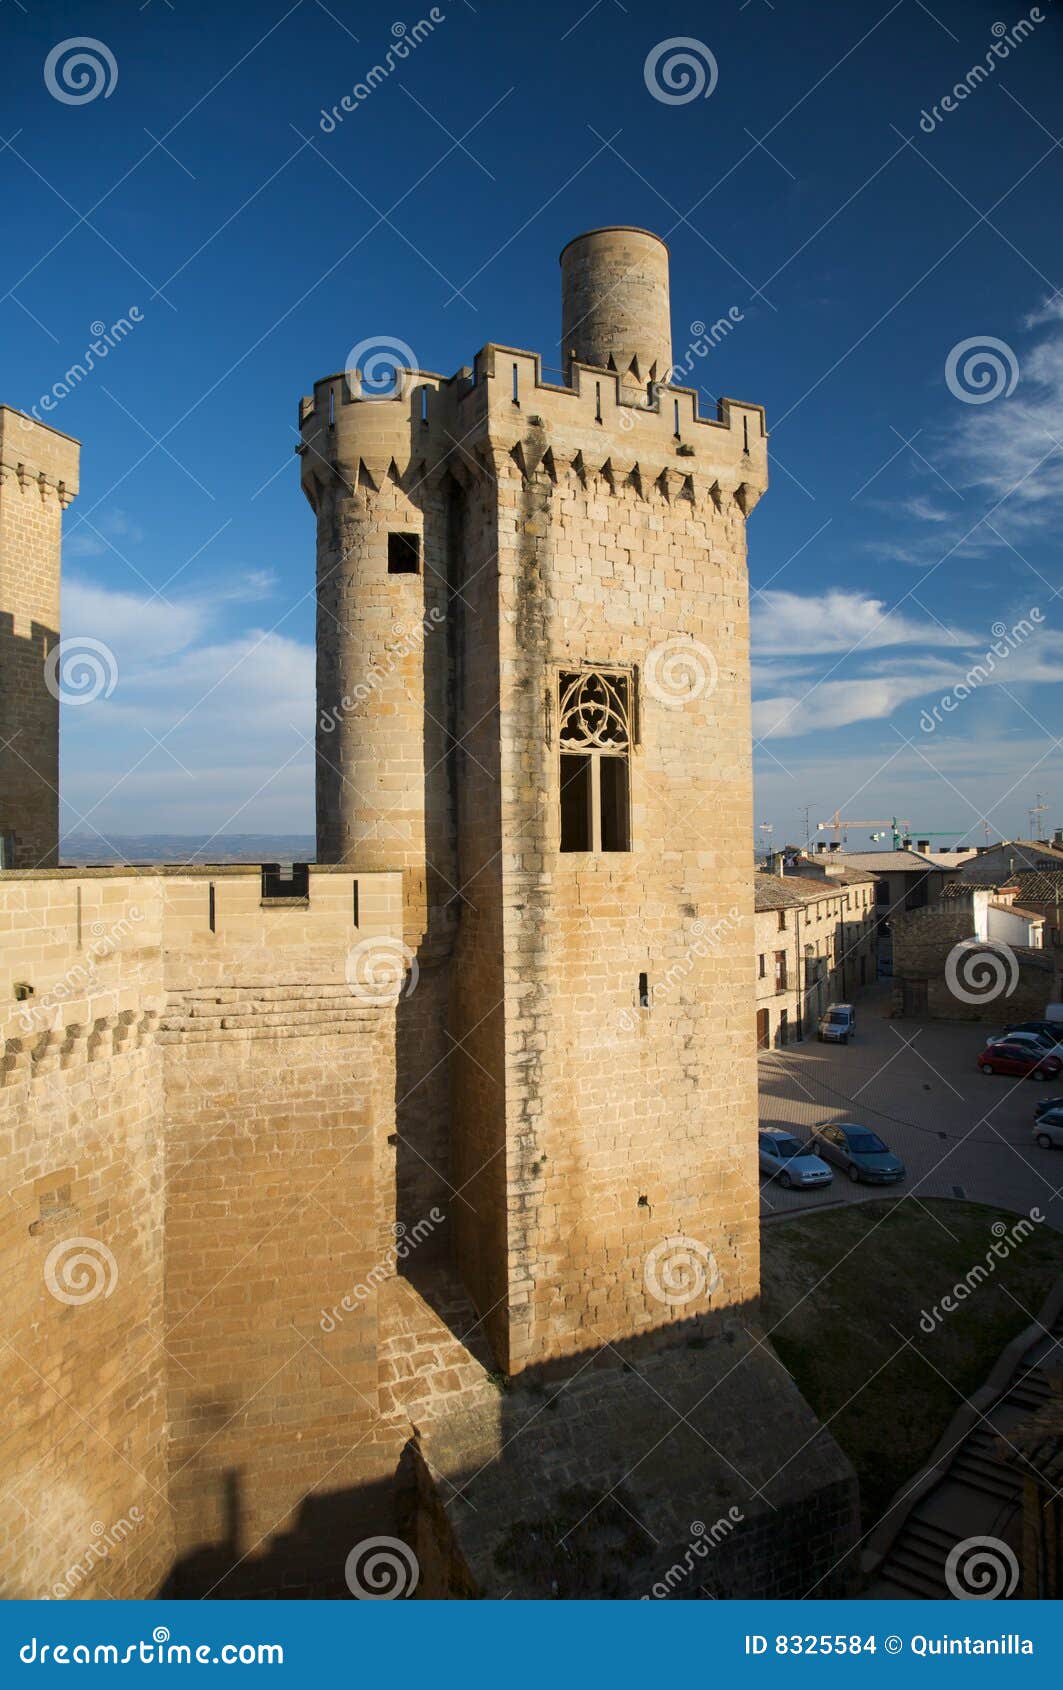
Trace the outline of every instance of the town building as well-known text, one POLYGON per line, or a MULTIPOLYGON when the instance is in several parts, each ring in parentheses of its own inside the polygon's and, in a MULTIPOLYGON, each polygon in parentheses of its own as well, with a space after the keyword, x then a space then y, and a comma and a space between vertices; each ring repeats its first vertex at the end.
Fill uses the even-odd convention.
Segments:
POLYGON ((875 880, 871 874, 830 861, 821 873, 777 872, 781 865, 776 858, 774 868, 758 873, 755 880, 756 1028, 758 1050, 773 1048, 816 1034, 817 1023, 831 1002, 850 1002, 876 980, 875 880))
POLYGON ((1063 995, 1063 951, 1045 943, 1045 917, 1017 902, 1019 890, 949 882, 937 903, 895 915, 892 922, 893 1013, 897 1016, 1018 1022, 1044 1018, 1048 1004, 1063 995))

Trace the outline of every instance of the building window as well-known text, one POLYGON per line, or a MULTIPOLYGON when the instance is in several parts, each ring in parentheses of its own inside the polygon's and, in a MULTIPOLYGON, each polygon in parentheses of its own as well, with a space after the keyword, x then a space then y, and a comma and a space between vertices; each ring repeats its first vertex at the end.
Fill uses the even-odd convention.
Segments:
POLYGON ((630 850, 630 750, 631 746, 630 677, 620 672, 590 670, 562 673, 559 681, 561 851, 566 852, 613 852, 630 850))
POLYGON ((787 990, 787 957, 785 951, 776 951, 775 956, 775 991, 780 992, 787 990))
POLYGON ((785 909, 779 909, 777 926, 779 931, 786 931, 786 913, 785 909))
POLYGON ((388 574, 418 574, 420 566, 420 538, 416 533, 400 532, 388 532, 388 574))
POLYGON ((766 954, 760 953, 758 960, 758 977, 762 979, 766 978, 766 954))

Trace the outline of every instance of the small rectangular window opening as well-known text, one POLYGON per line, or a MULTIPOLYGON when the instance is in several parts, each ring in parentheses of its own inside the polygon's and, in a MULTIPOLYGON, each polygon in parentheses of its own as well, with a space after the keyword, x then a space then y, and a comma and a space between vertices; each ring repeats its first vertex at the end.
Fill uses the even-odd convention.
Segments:
POLYGON ((625 851, 629 850, 628 825, 628 765, 626 757, 603 756, 600 760, 601 846, 602 851, 625 851))
POLYGON ((216 898, 215 883, 210 881, 208 891, 208 919, 209 929, 212 933, 216 932, 216 898))
POLYGON ((644 972, 640 972, 638 978, 638 996, 639 1006, 644 1009, 650 1009, 650 1001, 648 977, 648 973, 644 972))
POLYGON ((420 416, 422 424, 426 424, 428 420, 428 411, 427 386, 422 386, 420 390, 420 416))
POLYGON ((679 400, 674 400, 674 434, 676 438, 680 438, 680 417, 679 400))
POLYGON ((595 421, 601 423, 602 421, 601 394, 601 387, 600 382, 596 382, 595 386, 596 406, 595 421))
POLYGON ((420 566, 420 537, 416 533, 396 532, 388 533, 388 561, 387 565, 389 574, 418 574, 420 566))
POLYGON ((591 784, 592 760, 588 755, 561 754, 561 850, 565 852, 590 851, 592 847, 592 797, 591 784))
POLYGON ((519 404, 519 382, 518 367, 516 363, 512 364, 512 400, 514 404, 519 404))
POLYGON ((286 868, 276 863, 261 865, 261 897, 263 901, 300 899, 305 900, 309 898, 309 866, 304 863, 293 863, 286 868))
POLYGON ((335 389, 330 387, 329 393, 328 427, 333 428, 335 423, 335 389))
POLYGON ((355 927, 359 927, 359 883, 357 879, 352 882, 352 920, 355 927))

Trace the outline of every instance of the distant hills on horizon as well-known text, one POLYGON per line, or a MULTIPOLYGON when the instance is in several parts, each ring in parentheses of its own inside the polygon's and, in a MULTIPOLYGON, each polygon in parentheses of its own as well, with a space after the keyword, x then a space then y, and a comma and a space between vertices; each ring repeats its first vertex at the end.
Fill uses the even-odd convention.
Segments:
POLYGON ((88 866, 218 863, 313 862, 316 856, 316 841, 312 835, 291 835, 221 834, 216 836, 168 834, 125 835, 116 833, 102 839, 99 835, 70 833, 60 841, 60 865, 66 867, 88 866))

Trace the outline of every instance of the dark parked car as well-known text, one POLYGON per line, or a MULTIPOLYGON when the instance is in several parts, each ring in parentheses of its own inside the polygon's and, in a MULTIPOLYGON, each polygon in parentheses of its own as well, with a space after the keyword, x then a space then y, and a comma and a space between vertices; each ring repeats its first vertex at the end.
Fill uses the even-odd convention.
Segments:
POLYGON ((1051 1054, 1040 1054, 1028 1045, 1006 1041, 987 1045, 977 1059, 977 1064, 983 1074, 1003 1074, 1021 1077, 1028 1076, 1039 1081, 1055 1078, 1063 1069, 1063 1061, 1051 1054))
POLYGON ((1063 1111, 1063 1097, 1041 1098, 1035 1106, 1034 1116, 1036 1120, 1046 1113, 1058 1111, 1063 1111))
POLYGON ((1044 1020, 1031 1020, 1024 1023, 1006 1026, 1004 1030, 1006 1035, 1018 1032, 1028 1032, 1042 1034, 1054 1044, 1063 1042, 1063 1022, 1044 1020))
POLYGON ((844 1169, 853 1183, 864 1180, 870 1183, 893 1183, 904 1178, 906 1173, 905 1165, 872 1130, 855 1123, 820 1125, 809 1142, 818 1155, 844 1169))

